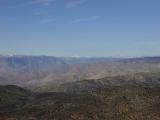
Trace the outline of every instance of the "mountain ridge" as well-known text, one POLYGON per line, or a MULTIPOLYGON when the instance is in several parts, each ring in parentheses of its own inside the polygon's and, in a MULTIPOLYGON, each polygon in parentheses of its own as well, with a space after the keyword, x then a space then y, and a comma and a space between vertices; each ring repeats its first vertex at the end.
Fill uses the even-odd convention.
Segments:
POLYGON ((101 58, 99 59, 88 59, 78 58, 69 60, 69 62, 68 63, 68 58, 66 59, 60 58, 42 56, 38 57, 34 56, 19 56, 21 57, 13 56, 15 57, 11 57, 3 58, 5 57, 0 57, 0 84, 3 85, 8 85, 8 84, 21 86, 23 87, 32 88, 32 87, 36 88, 46 86, 48 85, 46 84, 57 85, 84 80, 86 80, 99 79, 107 77, 112 77, 120 75, 134 74, 139 72, 150 73, 159 72, 160 70, 160 57, 150 57, 123 59, 112 59, 114 60, 101 58), (88 63, 84 63, 84 61, 86 62, 88 63))

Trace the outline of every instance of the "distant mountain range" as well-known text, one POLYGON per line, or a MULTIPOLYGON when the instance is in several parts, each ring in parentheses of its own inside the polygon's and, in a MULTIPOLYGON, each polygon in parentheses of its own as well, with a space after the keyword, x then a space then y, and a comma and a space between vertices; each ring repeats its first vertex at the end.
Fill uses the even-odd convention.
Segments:
POLYGON ((14 56, 0 56, 0 67, 5 69, 6 68, 12 69, 15 70, 34 71, 39 70, 37 71, 44 70, 53 70, 57 68, 62 66, 62 67, 66 65, 77 64, 87 63, 87 64, 99 62, 114 61, 121 59, 119 58, 115 58, 109 57, 107 58, 103 57, 99 58, 87 57, 61 57, 43 56, 25 56, 21 55, 21 56, 16 55, 14 56))
POLYGON ((20 55, 22 56, 0 56, 0 85, 16 85, 29 88, 29 89, 36 90, 51 90, 55 91, 57 90, 55 86, 61 86, 65 84, 68 84, 86 80, 92 81, 102 79, 108 77, 112 77, 124 75, 130 75, 140 73, 156 73, 160 72, 160 57, 154 57, 132 58, 122 58, 124 59, 118 58, 101 58, 79 57, 62 57, 40 56, 26 56, 20 55), (55 89, 50 89, 50 88, 54 88, 55 89))

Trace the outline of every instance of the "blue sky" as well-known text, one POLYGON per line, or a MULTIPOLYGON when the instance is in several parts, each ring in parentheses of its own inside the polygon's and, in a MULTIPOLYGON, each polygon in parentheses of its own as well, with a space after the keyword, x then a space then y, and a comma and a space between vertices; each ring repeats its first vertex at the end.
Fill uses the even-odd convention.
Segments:
POLYGON ((41 55, 64 56, 83 56, 106 57, 110 56, 123 57, 148 56, 156 56, 160 55, 160 0, 0 0, 0 54, 18 54, 41 55))

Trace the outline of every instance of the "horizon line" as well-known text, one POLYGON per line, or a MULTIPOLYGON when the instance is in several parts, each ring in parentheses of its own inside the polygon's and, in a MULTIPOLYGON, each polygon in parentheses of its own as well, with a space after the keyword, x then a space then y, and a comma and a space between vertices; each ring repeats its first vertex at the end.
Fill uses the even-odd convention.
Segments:
POLYGON ((38 55, 26 54, 0 54, 0 57, 16 57, 27 56, 31 56, 35 57, 33 56, 38 57, 43 56, 47 57, 51 57, 64 58, 140 58, 155 57, 160 57, 160 55, 154 55, 140 56, 62 56, 52 55, 38 54, 40 55, 36 54, 38 55))

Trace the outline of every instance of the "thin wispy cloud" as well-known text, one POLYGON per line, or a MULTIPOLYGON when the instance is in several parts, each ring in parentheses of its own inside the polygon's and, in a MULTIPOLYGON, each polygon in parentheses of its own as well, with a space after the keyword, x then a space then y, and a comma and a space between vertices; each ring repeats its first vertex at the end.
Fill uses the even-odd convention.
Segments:
POLYGON ((71 23, 75 23, 86 22, 93 21, 99 19, 99 16, 90 16, 92 17, 83 18, 79 18, 72 21, 71 23))
POLYGON ((57 0, 33 0, 29 3, 32 4, 41 4, 47 6, 51 4, 57 0))
POLYGON ((71 0, 73 1, 69 1, 69 2, 65 4, 65 8, 74 8, 79 6, 87 2, 89 0, 71 0))
POLYGON ((38 15, 42 15, 44 13, 40 11, 36 12, 33 14, 38 15))
POLYGON ((50 23, 56 20, 49 18, 43 18, 45 19, 41 19, 40 22, 41 23, 50 23))
MULTIPOLYGON (((15 8, 22 7, 26 7, 35 5, 39 5, 48 6, 54 3, 56 0, 28 0, 24 1, 20 0, 22 1, 18 0, 20 1, 14 2, 16 3, 11 5, 13 6, 7 6, 10 8, 15 8)), ((5 3, 9 2, 8 3, 11 1, 9 0, 5 3)), ((6 5, 7 5, 7 4, 6 3, 6 5)))
POLYGON ((49 15, 49 11, 46 9, 42 9, 35 11, 34 14, 35 15, 44 17, 42 16, 48 16, 49 15))

